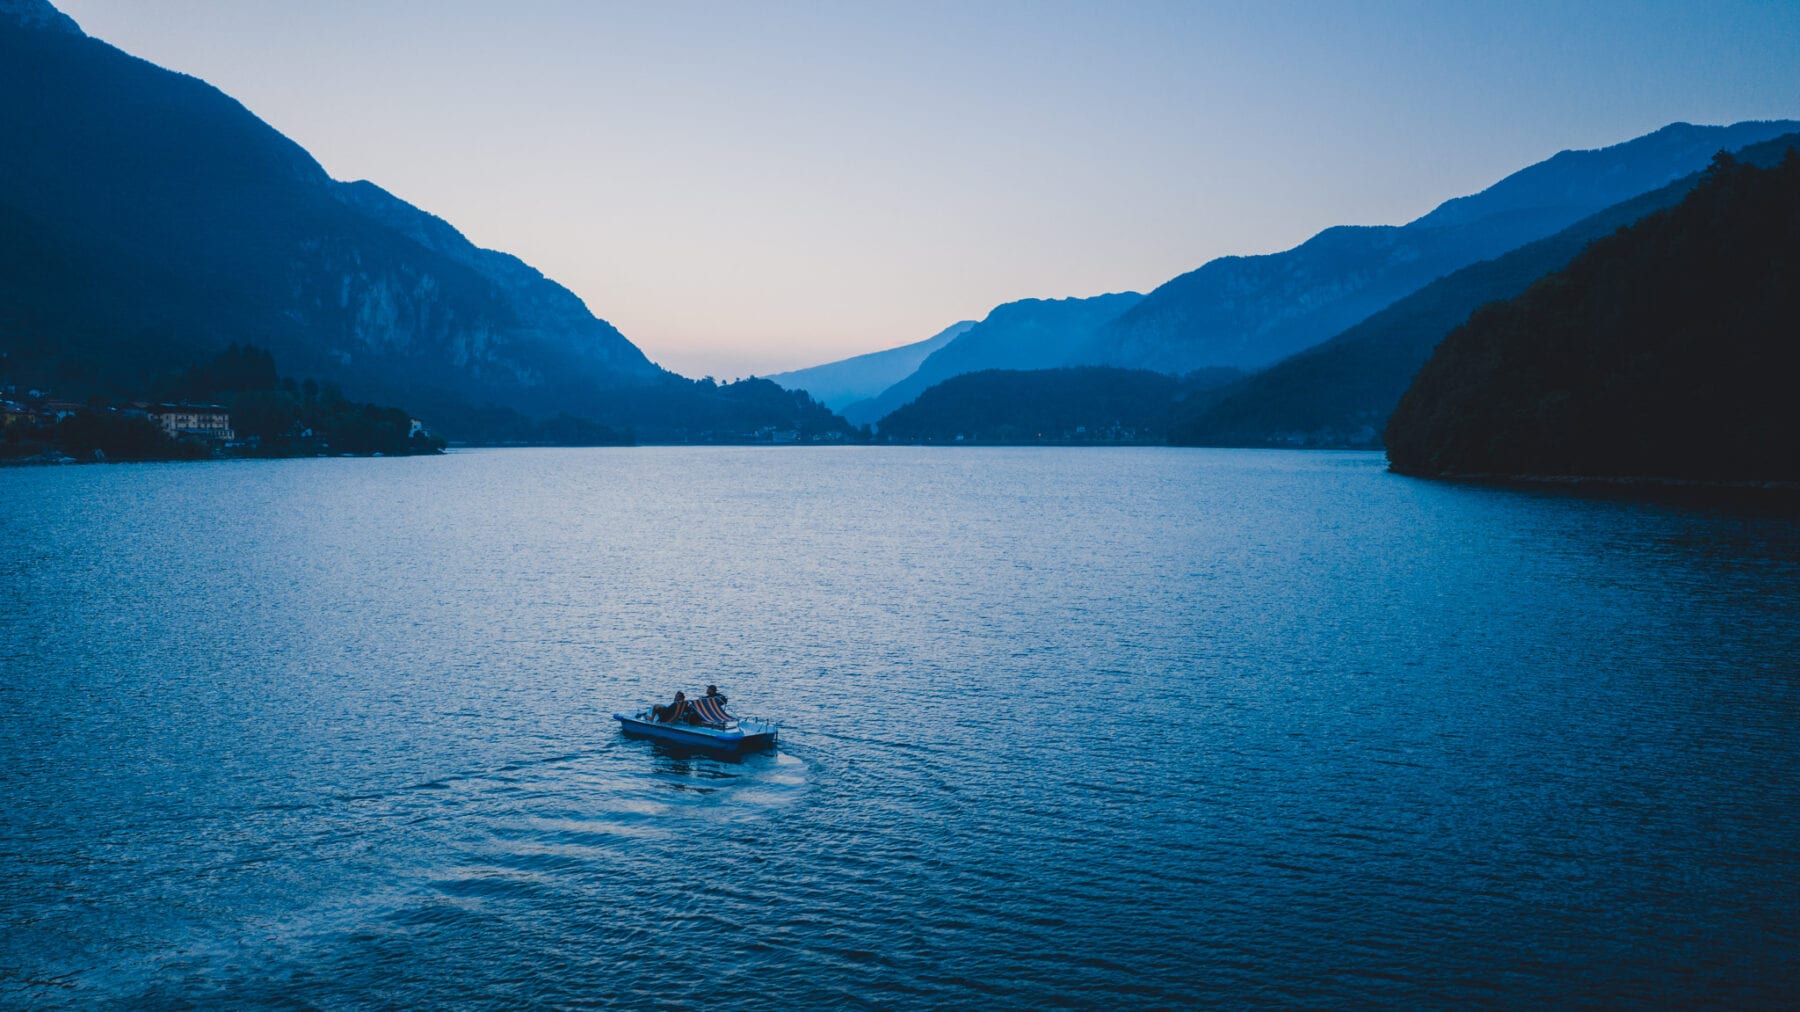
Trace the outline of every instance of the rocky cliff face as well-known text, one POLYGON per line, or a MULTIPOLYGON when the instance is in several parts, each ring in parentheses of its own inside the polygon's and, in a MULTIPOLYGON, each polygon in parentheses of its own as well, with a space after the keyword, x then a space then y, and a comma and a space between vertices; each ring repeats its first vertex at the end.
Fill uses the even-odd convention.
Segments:
MULTIPOLYGON (((450 224, 398 198, 369 181, 333 184, 333 194, 348 206, 414 240, 422 246, 468 268, 492 285, 513 315, 513 336, 520 341, 562 346, 583 366, 629 378, 649 378, 661 372, 613 326, 595 316, 578 296, 511 254, 475 246, 450 224)), ((479 333, 469 335, 475 344, 459 347, 456 352, 477 361, 487 345, 479 333)))
POLYGON ((67 390, 127 382, 105 364, 124 348, 149 366, 244 340, 271 349, 287 371, 338 381, 355 396, 407 403, 499 403, 534 414, 589 413, 616 388, 659 382, 666 374, 572 293, 509 254, 476 248, 451 226, 368 183, 334 182, 307 152, 205 82, 155 67, 81 34, 73 22, 42 0, 0 0, 0 210, 21 225, 0 238, 0 254, 23 265, 61 265, 46 284, 0 290, 0 352, 67 390))

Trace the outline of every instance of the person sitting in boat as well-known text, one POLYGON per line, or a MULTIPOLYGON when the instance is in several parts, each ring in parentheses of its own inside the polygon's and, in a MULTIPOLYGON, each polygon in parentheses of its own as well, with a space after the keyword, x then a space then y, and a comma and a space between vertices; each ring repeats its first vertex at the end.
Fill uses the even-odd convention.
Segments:
POLYGON ((708 693, 689 702, 685 719, 692 724, 716 727, 725 727, 735 719, 723 709, 726 697, 718 692, 714 686, 708 686, 708 693))
POLYGON ((675 694, 673 701, 667 705, 652 705, 652 716, 657 722, 673 723, 679 720, 684 716, 688 708, 685 693, 678 690, 675 694))

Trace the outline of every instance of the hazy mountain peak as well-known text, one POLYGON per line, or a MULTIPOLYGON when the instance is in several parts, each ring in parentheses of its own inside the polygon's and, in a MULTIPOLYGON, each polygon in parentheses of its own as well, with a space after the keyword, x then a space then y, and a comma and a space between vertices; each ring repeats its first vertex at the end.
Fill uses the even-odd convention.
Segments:
POLYGON ((831 409, 839 410, 853 403, 874 397, 915 370, 929 355, 976 325, 976 320, 958 322, 925 340, 802 369, 776 374, 766 378, 789 390, 804 390, 831 409))
POLYGON ((956 375, 987 369, 1038 369, 1069 365, 1076 350, 1084 346, 1100 327, 1139 302, 1144 296, 1135 292, 1119 292, 1083 298, 1022 299, 996 306, 984 319, 927 356, 914 372, 870 399, 847 406, 841 413, 854 423, 873 422, 911 400, 928 387, 956 375))
POLYGON ((46 0, 0 0, 0 24, 11 24, 26 28, 52 31, 83 36, 83 31, 75 21, 46 0))
POLYGON ((1800 121, 1747 121, 1725 126, 1704 126, 1679 121, 1622 143, 1594 149, 1566 150, 1509 175, 1476 194, 1450 199, 1409 225, 1423 227, 1462 225, 1496 214, 1536 208, 1579 207, 1591 210, 1667 184, 1693 171, 1718 150, 1732 150, 1800 129, 1800 121))

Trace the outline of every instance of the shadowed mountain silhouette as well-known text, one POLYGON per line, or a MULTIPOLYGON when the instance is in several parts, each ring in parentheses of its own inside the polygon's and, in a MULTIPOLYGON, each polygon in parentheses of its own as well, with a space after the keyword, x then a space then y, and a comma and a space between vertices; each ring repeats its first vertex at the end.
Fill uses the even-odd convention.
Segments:
POLYGON ((854 424, 870 424, 909 402, 932 385, 961 374, 988 369, 1039 369, 1060 366, 1100 327, 1143 297, 1135 292, 1055 300, 1025 299, 996 307, 987 317, 925 358, 916 371, 873 398, 844 407, 843 415, 854 424))
MULTIPOLYGON (((1402 299, 1337 336, 1194 402, 1174 427, 1171 441, 1189 445, 1372 448, 1381 446, 1381 433, 1406 387, 1440 341, 1482 304, 1517 296, 1539 278, 1565 266, 1590 243, 1659 210, 1678 204, 1702 178, 1698 171, 1658 189, 1616 204, 1552 236, 1455 272, 1402 299)), ((1738 150, 1738 158, 1759 165, 1775 165, 1800 134, 1790 134, 1738 150)))
POLYGON ((1327 339, 1443 275, 1555 233, 1600 210, 1703 168, 1714 151, 1735 149, 1799 129, 1800 122, 1745 122, 1725 127, 1673 124, 1648 135, 1598 150, 1564 152, 1506 177, 1478 194, 1454 199, 1405 226, 1344 226, 1328 229, 1292 250, 1263 256, 1221 258, 1161 285, 1130 310, 1101 330, 1075 361, 1181 373, 1203 366, 1262 367, 1327 339))
MULTIPOLYGON (((1326 230, 1295 249, 1264 256, 1219 258, 1123 305, 1117 317, 1097 323, 1086 314, 1070 326, 1047 324, 1036 340, 1019 340, 984 321, 922 362, 920 370, 866 403, 851 404, 843 410, 855 422, 874 422, 950 376, 979 369, 1037 369, 1094 364, 1183 374, 1202 367, 1262 368, 1346 332, 1447 275, 1558 233, 1612 206, 1699 170, 1716 149, 1735 148, 1799 129, 1798 123, 1777 120, 1720 127, 1678 123, 1624 143, 1591 151, 1566 151, 1508 176, 1480 193, 1447 201, 1406 226, 1342 226, 1326 230)), ((1344 391, 1314 389, 1290 406, 1272 405, 1254 435, 1234 428, 1196 425, 1194 418, 1216 402, 1243 416, 1258 414, 1254 376, 1221 391, 1195 395, 1176 431, 1178 439, 1276 445, 1322 440, 1331 445, 1373 445, 1395 399, 1425 352, 1417 351, 1396 378, 1385 360, 1370 364, 1375 373, 1343 376, 1344 391), (1358 404, 1376 403, 1373 416, 1361 409, 1295 430, 1300 415, 1320 414, 1352 391, 1358 404)), ((1505 272, 1532 271, 1521 284, 1574 255, 1571 249, 1535 269, 1533 256, 1510 261, 1505 272)), ((1460 297, 1439 291, 1431 299, 1439 312, 1457 313, 1460 297)), ((1438 337, 1461 317, 1437 324, 1408 316, 1438 337)))
POLYGON ((1779 165, 1763 169, 1722 154, 1681 203, 1596 241, 1569 264, 1512 299, 1486 305, 1445 338, 1399 402, 1385 433, 1393 469, 1418 474, 1537 475, 1800 481, 1800 401, 1793 394, 1800 369, 1800 151, 1791 148, 1779 165))
POLYGON ((567 414, 676 439, 695 433, 827 425, 818 409, 767 383, 732 393, 665 372, 569 291, 509 254, 477 248, 450 225, 367 182, 334 182, 307 152, 206 82, 154 66, 92 38, 43 0, 0 0, 0 255, 13 282, 0 287, 0 358, 12 378, 55 388, 66 396, 134 397, 149 375, 179 370, 232 343, 247 342, 272 350, 286 372, 335 382, 356 396, 404 404, 452 431, 496 408, 540 417, 567 414))

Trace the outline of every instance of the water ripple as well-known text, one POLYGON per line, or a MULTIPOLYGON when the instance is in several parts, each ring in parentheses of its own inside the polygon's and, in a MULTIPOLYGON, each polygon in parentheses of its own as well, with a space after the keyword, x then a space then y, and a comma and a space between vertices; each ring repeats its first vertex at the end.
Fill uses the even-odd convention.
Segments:
POLYGON ((1360 455, 1128 451, 804 452, 667 450, 465 453, 434 461, 321 461, 0 471, 0 496, 37 508, 0 512, 0 544, 34 546, 0 561, 1 862, 0 1005, 34 1007, 700 1006, 1000 1007, 1777 1005, 1800 988, 1800 632, 1800 534, 1792 518, 1409 482, 1360 455), (609 714, 709 682, 785 722, 780 748, 734 762, 621 738, 609 714))

